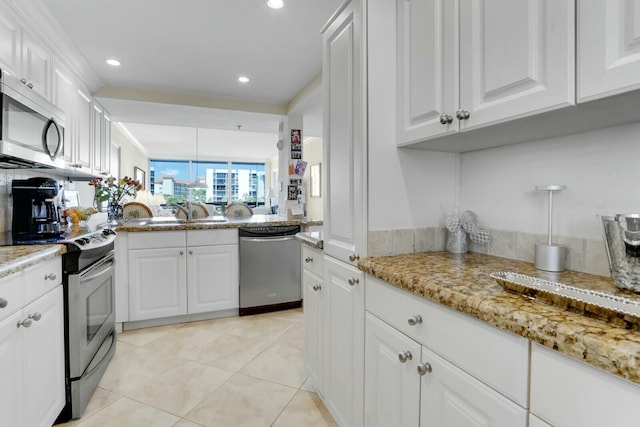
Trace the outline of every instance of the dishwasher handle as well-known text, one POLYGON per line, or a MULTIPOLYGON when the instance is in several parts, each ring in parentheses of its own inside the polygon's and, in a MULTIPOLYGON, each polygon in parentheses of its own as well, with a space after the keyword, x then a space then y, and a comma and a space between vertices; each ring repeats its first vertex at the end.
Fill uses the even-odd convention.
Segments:
POLYGON ((272 237, 240 237, 240 241, 245 242, 282 242, 286 241, 295 240, 295 236, 276 236, 272 237))

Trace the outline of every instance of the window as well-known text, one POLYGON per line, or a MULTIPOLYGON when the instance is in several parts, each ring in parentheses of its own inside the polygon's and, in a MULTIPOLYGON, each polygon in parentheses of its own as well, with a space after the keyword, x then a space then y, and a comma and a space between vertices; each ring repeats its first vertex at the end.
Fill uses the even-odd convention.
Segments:
POLYGON ((192 201, 213 204, 219 210, 231 202, 244 202, 253 207, 265 206, 266 184, 264 163, 223 162, 176 160, 150 160, 150 190, 152 194, 162 194, 168 204, 187 202, 189 195, 188 184, 198 176, 207 183, 208 188, 191 190, 192 201))

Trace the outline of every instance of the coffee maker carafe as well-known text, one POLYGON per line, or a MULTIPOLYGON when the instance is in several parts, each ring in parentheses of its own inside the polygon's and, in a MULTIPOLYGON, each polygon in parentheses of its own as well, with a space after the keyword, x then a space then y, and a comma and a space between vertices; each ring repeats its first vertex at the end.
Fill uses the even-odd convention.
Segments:
POLYGON ((60 199, 59 194, 59 185, 57 181, 49 178, 37 177, 24 180, 12 180, 12 187, 13 203, 12 236, 14 243, 56 242, 62 234, 59 218, 58 207, 60 199))

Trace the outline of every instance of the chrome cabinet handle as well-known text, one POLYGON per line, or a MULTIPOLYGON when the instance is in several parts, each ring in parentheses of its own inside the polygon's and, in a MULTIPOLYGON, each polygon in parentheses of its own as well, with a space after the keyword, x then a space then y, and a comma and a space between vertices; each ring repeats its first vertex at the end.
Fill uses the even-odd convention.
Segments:
POLYGON ((26 78, 21 78, 20 81, 21 83, 26 84, 27 82, 26 78))
POLYGON ((52 281, 56 280, 56 276, 57 277, 54 273, 50 273, 44 276, 44 280, 52 280, 52 281))
POLYGON ((317 292, 321 290, 321 286, 319 285, 313 285, 312 287, 313 291, 317 292))
POLYGON ((430 364, 427 362, 417 366, 417 372, 418 372, 420 376, 424 376, 425 374, 430 373, 432 372, 432 368, 430 364))
POLYGON ((305 259, 305 263, 309 263, 313 262, 313 258, 311 257, 306 257, 305 259))
POLYGON ((460 109, 456 111, 456 118, 459 120, 465 120, 469 119, 470 115, 470 113, 468 110, 460 109))
POLYGON ((189 254, 192 255, 193 255, 193 251, 191 250, 189 250, 189 254))
POLYGON ((182 251, 181 249, 179 252, 180 255, 183 255, 184 253, 183 249, 182 251))
POLYGON ((0 308, 4 308, 8 305, 8 301, 4 298, 0 298, 0 308))
POLYGON ((41 313, 37 312, 33 313, 35 314, 30 314, 28 315, 28 319, 33 319, 31 320, 37 321, 41 320, 42 316, 41 313))
POLYGON ((357 278, 349 278, 348 282, 350 286, 353 286, 359 283, 359 279, 357 278))
POLYGON ((33 84, 32 83, 28 83, 27 86, 28 87, 31 89, 33 89, 33 84))
POLYGON ((353 262, 360 259, 360 256, 357 254, 353 254, 349 255, 349 259, 352 263, 353 262))
POLYGON ((32 322, 32 318, 28 318, 18 322, 17 325, 18 328, 22 326, 23 327, 27 328, 31 326, 32 322))
POLYGON ((402 363, 406 363, 408 360, 412 360, 412 354, 411 352, 407 350, 398 354, 399 361, 402 363))
POLYGON ((409 325, 412 326, 414 326, 418 324, 422 324, 423 321, 421 315, 414 315, 407 320, 409 325))
POLYGON ((441 124, 445 125, 450 124, 452 123, 453 119, 452 115, 444 114, 445 113, 441 114, 439 119, 441 124))

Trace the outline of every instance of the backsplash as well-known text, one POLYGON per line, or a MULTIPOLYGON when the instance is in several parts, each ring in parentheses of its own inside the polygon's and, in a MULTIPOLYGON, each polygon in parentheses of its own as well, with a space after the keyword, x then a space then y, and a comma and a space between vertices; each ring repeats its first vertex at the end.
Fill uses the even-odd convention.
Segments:
MULTIPOLYGON (((378 230, 368 232, 368 256, 385 256, 416 252, 431 251, 440 251, 445 249, 447 230, 443 227, 428 227, 415 229, 378 230)), ((525 261, 533 263, 534 259, 535 243, 545 243, 548 235, 504 230, 491 230, 492 241, 487 245, 479 245, 469 241, 468 245, 469 251, 489 254, 501 257, 525 261)), ((553 241, 568 247, 567 269, 582 272, 610 277, 607 257, 602 239, 592 239, 557 236, 553 241)))

